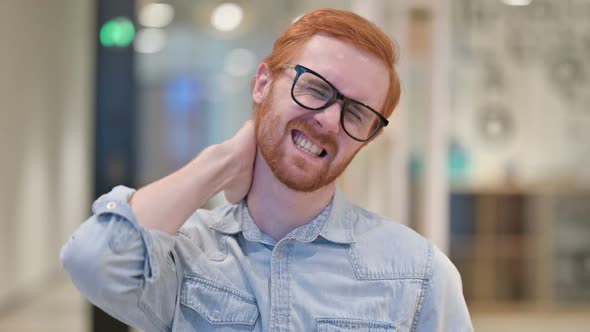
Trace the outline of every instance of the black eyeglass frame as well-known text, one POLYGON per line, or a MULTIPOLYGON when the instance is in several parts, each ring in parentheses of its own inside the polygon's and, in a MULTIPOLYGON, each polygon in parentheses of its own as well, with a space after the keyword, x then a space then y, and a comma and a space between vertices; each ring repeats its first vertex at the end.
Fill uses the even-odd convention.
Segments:
POLYGON ((320 74, 312 70, 301 65, 286 64, 281 67, 296 70, 297 74, 293 80, 293 83, 291 89, 291 98, 300 106, 309 110, 320 111, 329 107, 337 101, 341 99, 343 103, 341 108, 340 125, 347 135, 354 140, 361 142, 366 142, 372 139, 383 128, 387 126, 389 122, 383 115, 366 104, 351 98, 345 96, 332 84, 320 74), (316 108, 312 108, 302 104, 297 99, 294 94, 295 85, 300 76, 306 72, 314 75, 321 79, 333 89, 335 93, 323 106, 316 108), (379 120, 379 124, 373 133, 372 132, 367 139, 360 139, 355 137, 349 133, 344 124, 344 118, 343 113, 348 103, 353 103, 358 104, 366 108, 375 114, 379 120))

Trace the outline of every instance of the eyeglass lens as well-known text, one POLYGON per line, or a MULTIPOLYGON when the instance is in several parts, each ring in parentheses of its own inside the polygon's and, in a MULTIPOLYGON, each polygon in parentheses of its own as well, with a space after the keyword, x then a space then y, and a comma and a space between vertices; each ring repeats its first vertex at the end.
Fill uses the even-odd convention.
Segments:
MULTIPOLYGON (((336 101, 336 90, 322 78, 310 72, 302 72, 297 79, 293 86, 292 94, 295 101, 304 107, 315 110, 320 110, 330 105, 336 101)), ((344 129, 348 134, 354 138, 361 140, 365 140, 372 136, 377 129, 380 121, 379 117, 372 111, 364 105, 351 101, 344 102, 341 122, 344 129)))

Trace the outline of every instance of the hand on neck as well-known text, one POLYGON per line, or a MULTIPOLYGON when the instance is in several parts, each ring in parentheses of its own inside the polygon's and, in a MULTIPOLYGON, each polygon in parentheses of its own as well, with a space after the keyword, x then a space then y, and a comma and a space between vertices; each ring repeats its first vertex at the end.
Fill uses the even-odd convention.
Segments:
POLYGON ((254 221, 261 231, 278 241, 294 229, 310 222, 328 205, 334 194, 336 184, 332 183, 313 192, 300 192, 290 189, 277 179, 258 150, 255 164, 252 185, 247 197, 247 203, 249 211, 254 221))

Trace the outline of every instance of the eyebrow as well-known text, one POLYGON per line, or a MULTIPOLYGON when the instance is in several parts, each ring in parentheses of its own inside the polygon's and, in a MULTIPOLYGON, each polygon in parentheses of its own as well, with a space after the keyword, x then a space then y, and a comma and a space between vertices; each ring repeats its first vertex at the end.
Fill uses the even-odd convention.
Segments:
POLYGON ((347 94, 342 93, 334 84, 334 83, 323 76, 320 76, 327 82, 339 93, 343 95, 343 97, 347 98, 348 99, 355 104, 359 105, 360 106, 368 107, 374 110, 376 109, 366 103, 361 101, 358 99, 351 97, 347 94))
MULTIPOLYGON (((371 106, 370 105, 355 98, 350 97, 347 95, 341 92, 334 84, 334 83, 322 74, 308 67, 301 65, 299 66, 301 66, 318 76, 313 78, 316 80, 319 80, 325 83, 333 88, 344 97, 348 99, 353 102, 369 108, 381 114, 379 110, 371 106)), ((292 65, 294 66, 290 68, 293 68, 297 65, 292 65)))

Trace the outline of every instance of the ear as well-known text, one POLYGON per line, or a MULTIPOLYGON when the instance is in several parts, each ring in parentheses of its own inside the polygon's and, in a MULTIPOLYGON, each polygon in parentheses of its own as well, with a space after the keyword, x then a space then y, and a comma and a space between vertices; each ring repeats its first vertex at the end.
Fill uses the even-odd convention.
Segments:
POLYGON ((272 80, 271 79, 271 71, 268 65, 263 62, 258 68, 255 78, 253 92, 253 99, 256 104, 261 104, 269 92, 272 80))

